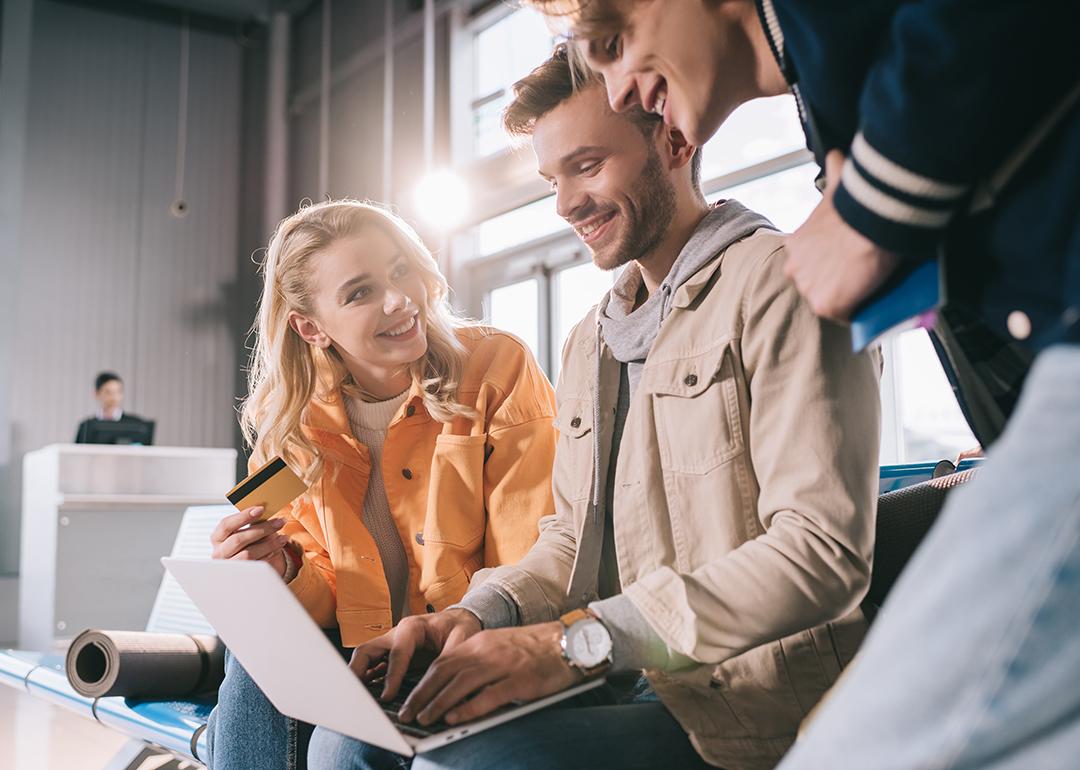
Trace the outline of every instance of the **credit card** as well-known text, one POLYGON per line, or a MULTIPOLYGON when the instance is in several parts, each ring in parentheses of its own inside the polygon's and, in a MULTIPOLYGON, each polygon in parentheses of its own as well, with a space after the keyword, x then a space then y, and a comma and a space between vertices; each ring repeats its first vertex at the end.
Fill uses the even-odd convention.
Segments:
POLYGON ((307 490, 307 486, 286 464, 282 458, 275 457, 244 479, 226 494, 226 498, 240 511, 255 506, 264 506, 264 512, 259 520, 268 519, 290 504, 307 490))

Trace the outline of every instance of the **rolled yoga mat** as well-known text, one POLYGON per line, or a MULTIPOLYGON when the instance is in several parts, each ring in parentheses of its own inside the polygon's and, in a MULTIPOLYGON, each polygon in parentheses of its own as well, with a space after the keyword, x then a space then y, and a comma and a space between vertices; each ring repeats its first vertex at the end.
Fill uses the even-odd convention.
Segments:
POLYGON ((111 696, 173 698, 185 697, 217 689, 224 677, 224 646, 217 637, 200 635, 165 634, 144 632, 91 630, 83 632, 73 640, 68 650, 65 663, 67 678, 74 689, 83 696, 94 698, 111 696))

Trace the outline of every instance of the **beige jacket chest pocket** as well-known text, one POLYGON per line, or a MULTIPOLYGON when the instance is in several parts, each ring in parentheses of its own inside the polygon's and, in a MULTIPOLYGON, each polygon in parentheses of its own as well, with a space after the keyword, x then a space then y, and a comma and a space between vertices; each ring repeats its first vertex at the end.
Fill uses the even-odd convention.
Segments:
POLYGON ((553 471, 553 484, 556 497, 561 496, 569 502, 587 500, 591 491, 594 459, 593 406, 590 399, 579 397, 566 397, 560 399, 554 425, 559 434, 553 471))
POLYGON ((726 342, 705 352, 679 359, 659 362, 649 367, 649 376, 644 378, 652 396, 656 432, 662 466, 667 470, 678 473, 701 475, 709 473, 741 453, 745 447, 739 403, 739 385, 731 342, 726 342))

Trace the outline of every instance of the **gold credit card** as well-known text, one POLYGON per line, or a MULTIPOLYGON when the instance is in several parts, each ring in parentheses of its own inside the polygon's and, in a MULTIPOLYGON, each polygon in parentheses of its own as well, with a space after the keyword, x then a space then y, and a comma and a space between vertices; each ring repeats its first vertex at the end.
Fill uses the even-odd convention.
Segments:
POLYGON ((280 457, 275 457, 243 480, 227 493, 226 497, 239 511, 256 506, 264 506, 264 512, 258 519, 263 520, 271 517, 290 504, 307 490, 307 486, 286 464, 280 457))

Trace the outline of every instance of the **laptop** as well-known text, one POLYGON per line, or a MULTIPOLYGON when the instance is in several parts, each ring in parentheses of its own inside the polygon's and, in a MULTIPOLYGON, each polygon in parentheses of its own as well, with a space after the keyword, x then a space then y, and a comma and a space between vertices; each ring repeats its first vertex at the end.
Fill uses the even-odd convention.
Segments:
MULTIPOLYGON (((476 721, 452 726, 439 722, 425 727, 415 723, 401 724, 395 715, 408 691, 386 704, 377 698, 382 685, 367 685, 357 676, 270 565, 261 561, 203 560, 166 557, 161 560, 270 701, 283 714, 406 756, 425 752, 488 729, 601 685, 604 679, 595 679, 529 703, 511 704, 476 721)), ((417 677, 406 682, 415 687, 417 677)))

